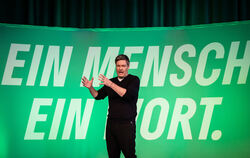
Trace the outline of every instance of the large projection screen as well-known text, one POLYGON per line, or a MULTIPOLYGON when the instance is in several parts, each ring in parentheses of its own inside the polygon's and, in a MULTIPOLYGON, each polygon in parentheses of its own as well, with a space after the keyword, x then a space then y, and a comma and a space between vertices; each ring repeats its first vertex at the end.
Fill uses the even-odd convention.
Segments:
POLYGON ((105 136, 105 129, 108 106, 108 98, 98 101, 93 99, 87 88, 81 86, 81 76, 94 77, 94 87, 99 90, 98 74, 103 74, 109 78, 116 77, 114 58, 119 54, 127 54, 131 60, 129 74, 137 75, 140 79, 140 85, 139 98, 137 103, 136 152, 137 156, 143 158, 150 158, 181 157, 190 158, 201 157, 205 158, 218 157, 250 157, 250 94, 249 72, 250 58, 250 21, 238 22, 168 28, 144 28, 90 29, 58 28, 4 24, 0 24, 0 158, 19 157, 58 157, 65 158, 70 157, 99 158, 108 157, 106 149, 105 136))

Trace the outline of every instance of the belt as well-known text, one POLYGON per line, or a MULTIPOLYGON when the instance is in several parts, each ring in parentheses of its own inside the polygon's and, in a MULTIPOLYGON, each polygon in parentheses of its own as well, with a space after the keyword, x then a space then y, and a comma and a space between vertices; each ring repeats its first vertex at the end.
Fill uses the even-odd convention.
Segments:
POLYGON ((130 121, 135 122, 135 119, 129 118, 108 118, 108 121, 121 123, 132 122, 130 121))

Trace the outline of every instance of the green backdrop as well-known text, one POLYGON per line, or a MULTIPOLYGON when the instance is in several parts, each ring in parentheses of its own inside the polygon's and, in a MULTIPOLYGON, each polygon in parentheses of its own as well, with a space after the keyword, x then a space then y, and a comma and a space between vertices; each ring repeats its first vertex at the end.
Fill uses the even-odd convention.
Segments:
POLYGON ((105 141, 105 128, 108 105, 108 100, 95 101, 86 88, 80 86, 82 76, 84 75, 88 78, 95 76, 95 88, 99 89, 97 77, 101 72, 109 78, 116 77, 114 59, 118 54, 126 54, 130 57, 131 63, 129 73, 136 75, 140 78, 140 84, 139 99, 137 104, 136 153, 138 157, 148 158, 155 157, 250 157, 249 149, 250 141, 249 93, 250 87, 249 81, 250 49, 250 21, 168 28, 108 29, 87 29, 57 28, 4 24, 0 24, 0 123, 0 157, 107 157, 105 141))

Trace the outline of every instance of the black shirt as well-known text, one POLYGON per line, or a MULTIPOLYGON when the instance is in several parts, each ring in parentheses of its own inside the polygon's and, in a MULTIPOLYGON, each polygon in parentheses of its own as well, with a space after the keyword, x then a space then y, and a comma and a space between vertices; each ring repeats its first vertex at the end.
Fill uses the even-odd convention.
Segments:
POLYGON ((108 97, 109 102, 108 117, 109 119, 126 120, 135 120, 135 118, 137 114, 137 110, 136 105, 138 98, 138 96, 140 81, 138 77, 133 75, 128 74, 122 81, 119 81, 117 77, 110 79, 111 81, 121 87, 126 89, 126 92, 123 97, 119 96, 113 89, 104 85, 101 89, 98 90, 98 95, 94 98, 97 100, 104 99, 107 95, 108 97))

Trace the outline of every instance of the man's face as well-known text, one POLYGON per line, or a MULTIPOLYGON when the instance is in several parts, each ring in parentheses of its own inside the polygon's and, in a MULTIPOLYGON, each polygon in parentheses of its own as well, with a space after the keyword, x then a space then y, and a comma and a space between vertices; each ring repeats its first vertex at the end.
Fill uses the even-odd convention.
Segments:
POLYGON ((127 76, 128 74, 129 65, 127 64, 126 60, 120 60, 116 62, 116 70, 118 78, 123 78, 127 76))

